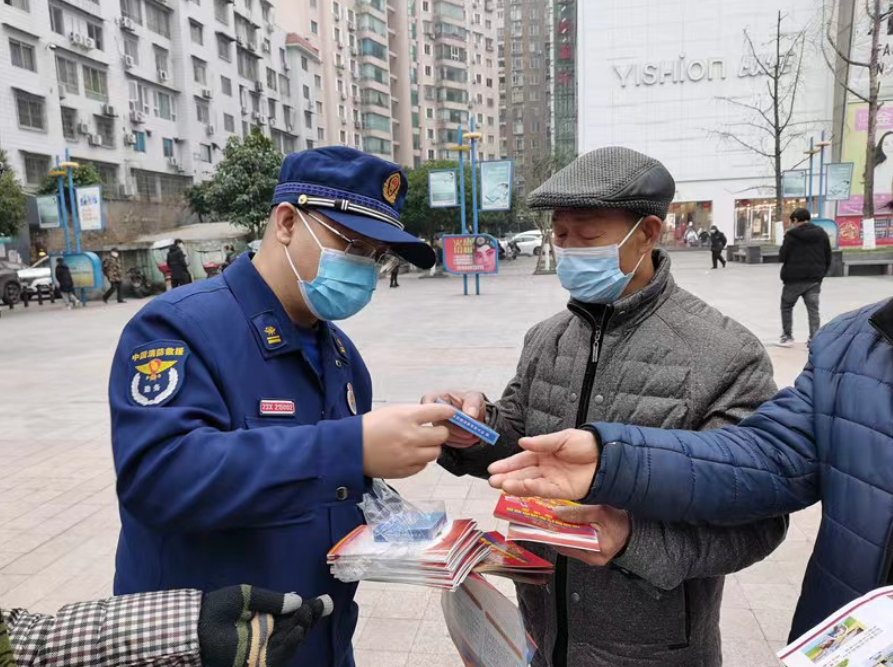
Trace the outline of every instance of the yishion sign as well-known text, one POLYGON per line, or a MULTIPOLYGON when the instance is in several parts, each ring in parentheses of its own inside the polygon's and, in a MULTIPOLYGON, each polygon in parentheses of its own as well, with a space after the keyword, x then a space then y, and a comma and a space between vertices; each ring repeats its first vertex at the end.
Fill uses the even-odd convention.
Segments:
MULTIPOLYGON (((649 86, 659 84, 679 84, 687 82, 726 80, 728 67, 725 58, 689 59, 683 54, 674 60, 640 64, 620 65, 613 66, 613 70, 623 88, 630 84, 649 86)), ((743 56, 737 69, 738 78, 762 76, 764 72, 760 62, 752 56, 743 56)), ((765 64, 770 62, 768 58, 760 58, 765 64)))

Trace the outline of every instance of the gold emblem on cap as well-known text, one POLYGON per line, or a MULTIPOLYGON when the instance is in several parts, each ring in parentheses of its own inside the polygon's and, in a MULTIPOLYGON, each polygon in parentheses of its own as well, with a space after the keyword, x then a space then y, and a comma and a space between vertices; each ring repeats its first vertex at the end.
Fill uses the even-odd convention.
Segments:
POLYGON ((302 206, 306 204, 308 200, 308 198, 306 194, 301 194, 298 198, 298 204, 302 206))
POLYGON ((391 204, 394 204, 398 195, 401 185, 401 177, 399 172, 397 172, 388 177, 384 184, 383 191, 383 198, 391 204))

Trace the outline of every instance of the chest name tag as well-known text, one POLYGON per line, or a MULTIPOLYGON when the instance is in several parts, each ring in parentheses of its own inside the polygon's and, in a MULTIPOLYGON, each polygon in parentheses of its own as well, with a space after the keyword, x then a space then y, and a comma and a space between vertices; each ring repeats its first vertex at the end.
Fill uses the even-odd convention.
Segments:
POLYGON ((295 403, 290 400, 260 400, 259 412, 261 416, 294 416, 295 412, 295 403))

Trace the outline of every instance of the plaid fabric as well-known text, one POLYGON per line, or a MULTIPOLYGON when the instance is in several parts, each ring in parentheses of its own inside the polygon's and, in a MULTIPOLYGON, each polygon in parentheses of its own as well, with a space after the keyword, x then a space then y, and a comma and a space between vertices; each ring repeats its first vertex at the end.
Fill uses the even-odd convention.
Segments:
POLYGON ((41 667, 112 667, 152 663, 154 667, 201 667, 198 627, 202 596, 200 591, 179 590, 118 597, 100 601, 74 604, 63 607, 55 617, 28 614, 22 610, 15 610, 6 618, 10 629, 13 650, 18 666, 41 667))

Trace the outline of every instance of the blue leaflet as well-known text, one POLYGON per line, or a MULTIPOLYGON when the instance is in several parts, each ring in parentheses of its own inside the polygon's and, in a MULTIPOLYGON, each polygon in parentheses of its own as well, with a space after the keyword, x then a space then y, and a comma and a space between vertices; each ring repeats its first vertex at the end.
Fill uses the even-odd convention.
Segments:
MULTIPOLYGON (((489 445, 494 445, 497 441, 499 437, 498 433, 492 429, 466 414, 457 409, 453 418, 449 420, 451 423, 476 436, 489 445)), ((435 402, 445 404, 445 401, 439 399, 435 402)))

